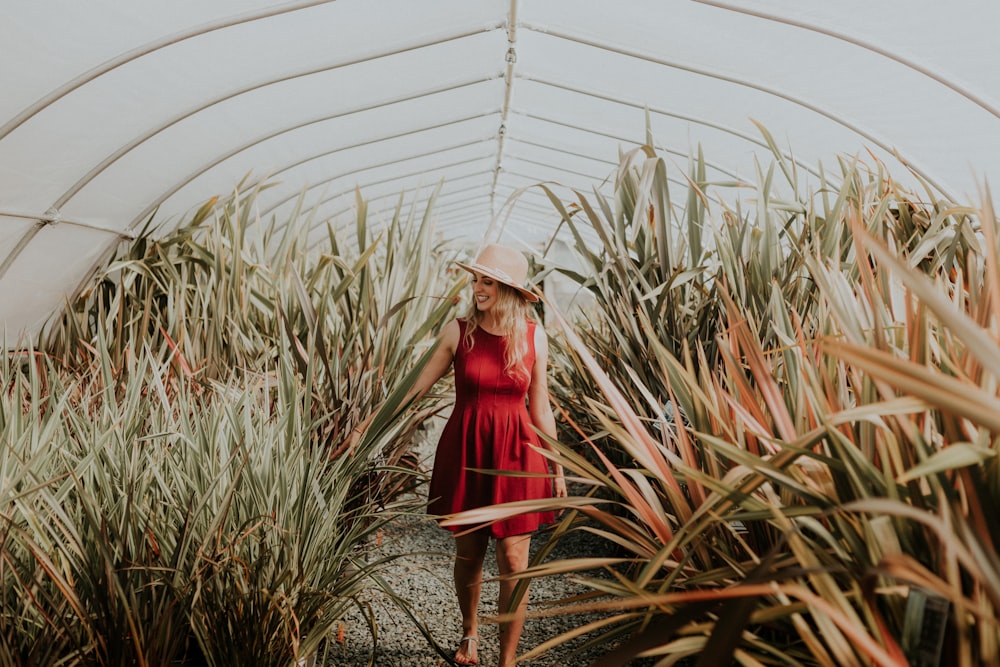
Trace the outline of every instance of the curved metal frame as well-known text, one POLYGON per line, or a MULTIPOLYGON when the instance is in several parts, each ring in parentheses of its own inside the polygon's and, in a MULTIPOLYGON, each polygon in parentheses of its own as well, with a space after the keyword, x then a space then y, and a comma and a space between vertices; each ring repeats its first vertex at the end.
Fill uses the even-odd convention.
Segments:
POLYGON ((882 48, 877 45, 855 37, 820 26, 769 13, 733 6, 717 0, 693 0, 698 3, 727 11, 746 15, 825 35, 871 52, 902 65, 946 87, 996 117, 1000 120, 1000 110, 974 93, 915 61, 882 48))
MULTIPOLYGON (((491 111, 469 115, 428 126, 424 126, 414 129, 382 136, 310 155, 285 166, 279 168, 269 174, 269 179, 314 160, 329 156, 342 151, 413 135, 436 129, 498 114, 500 110, 491 110, 491 111)), ((264 212, 267 213, 297 196, 297 193, 285 198, 267 208, 264 212)), ((485 140, 493 137, 489 136, 485 140)))
POLYGON ((950 191, 939 183, 914 161, 905 157, 898 150, 891 148, 887 142, 870 131, 860 127, 843 116, 818 106, 786 91, 761 84, 679 62, 657 57, 634 50, 615 46, 553 30, 532 26, 523 26, 556 38, 629 57, 688 72, 696 75, 729 83, 761 92, 787 101, 830 120, 869 141, 889 154, 896 155, 899 160, 926 182, 947 198, 954 199, 950 191))
MULTIPOLYGON (((575 87, 545 79, 531 78, 532 82, 566 91, 636 109, 646 110, 657 115, 669 117, 696 125, 716 130, 762 148, 770 150, 766 142, 750 134, 722 124, 666 110, 661 107, 615 98, 596 92, 575 87)), ((817 177, 821 177, 818 168, 807 163, 788 152, 781 152, 782 157, 817 177)), ((638 143, 634 140, 601 131, 588 129, 582 131, 630 143, 638 143)), ((535 114, 526 114, 530 117, 571 128, 579 128, 551 118, 535 114)), ((660 146, 659 149, 687 158, 685 153, 660 146)), ((723 174, 732 172, 716 166, 723 174)))
POLYGON ((199 168, 189 173, 180 181, 165 191, 141 213, 133 218, 125 228, 130 229, 150 215, 167 199, 186 185, 222 162, 252 147, 281 135, 321 122, 327 121, 339 117, 369 110, 390 104, 394 104, 437 94, 488 80, 478 78, 473 81, 469 81, 458 84, 451 84, 417 94, 404 96, 394 99, 371 104, 289 126, 247 142, 211 159, 207 163, 203 163, 199 168))
MULTIPOLYGON (((380 52, 376 54, 331 65, 302 71, 289 75, 261 82, 235 90, 175 116, 167 121, 151 128, 146 132, 136 137, 108 156, 90 170, 57 199, 54 206, 58 208, 63 206, 76 194, 113 164, 139 146, 171 127, 209 108, 254 91, 289 81, 328 72, 379 59, 389 57, 448 42, 455 41, 488 32, 490 30, 476 30, 461 33, 444 38, 380 52)), ((375 106, 385 106, 394 102, 387 102, 375 106)))
POLYGON ((139 46, 104 63, 69 81, 27 107, 0 128, 0 141, 38 113, 75 90, 119 67, 163 48, 206 34, 238 25, 334 2, 336 0, 301 0, 297 2, 291 2, 276 8, 243 14, 200 25, 139 46))
MULTIPOLYGON (((398 174, 388 178, 366 182, 365 187, 369 187, 406 179, 426 173, 423 169, 415 172, 413 171, 402 174, 398 174)), ((339 191, 331 196, 322 198, 313 204, 313 208, 323 205, 348 193, 354 191, 357 186, 350 186, 352 187, 339 191)), ((439 166, 438 170, 447 169, 484 160, 490 156, 477 157, 461 160, 439 166)), ((489 172, 479 171, 460 178, 464 178, 489 172)))
MULTIPOLYGON (((691 64, 571 34, 553 27, 533 25, 518 18, 518 0, 510 0, 507 20, 404 46, 322 67, 316 67, 248 85, 181 112, 123 144, 90 169, 57 198, 51 210, 42 214, 6 213, 2 216, 37 221, 22 233, 14 247, 0 263, 0 280, 44 226, 58 222, 90 228, 121 238, 132 236, 132 230, 156 211, 168 199, 185 186, 228 159, 259 144, 311 125, 375 108, 429 96, 504 77, 504 98, 499 108, 500 122, 495 135, 410 156, 423 157, 490 140, 497 141, 492 170, 463 176, 455 180, 492 173, 491 183, 485 190, 493 229, 507 204, 497 207, 504 173, 534 181, 530 176, 504 168, 504 158, 516 141, 546 149, 543 144, 507 136, 508 122, 517 111, 512 105, 515 84, 521 80, 640 109, 713 129, 770 150, 764 141, 711 120, 689 116, 562 83, 524 75, 517 64, 517 31, 534 31, 559 39, 764 93, 826 118, 897 158, 918 177, 945 197, 953 198, 946 188, 932 177, 925 168, 902 154, 877 132, 862 126, 850 117, 783 89, 691 64), (283 127, 204 160, 118 230, 79 220, 60 220, 58 211, 120 159, 167 129, 215 105, 265 87, 365 62, 502 29, 506 30, 508 47, 505 66, 496 74, 367 105, 283 127)), ((259 10, 228 16, 175 32, 124 52, 77 76, 28 105, 0 127, 0 142, 45 109, 109 72, 159 50, 227 28, 328 4, 336 0, 298 0, 259 10)), ((820 34, 881 56, 937 83, 1000 120, 1000 108, 916 60, 898 54, 849 34, 768 12, 739 7, 721 0, 694 0, 702 5, 820 34)), ((307 157, 280 168, 279 174, 309 161, 344 150, 434 129, 462 121, 450 121, 367 140, 307 157)), ((635 141, 527 111, 524 117, 630 143, 635 141)), ((830 177, 786 151, 781 156, 819 178, 830 177)), ((344 177, 340 173, 306 189, 298 196, 344 177)), ((413 177, 413 172, 369 183, 375 185, 413 177)), ((548 168, 554 166, 544 161, 518 157, 520 161, 548 168)), ((268 215, 294 198, 289 196, 266 210, 268 215)), ((713 169, 736 178, 732 171, 711 162, 713 169)), ((439 167, 443 169, 484 159, 479 157, 439 167)), ((582 172, 560 168, 560 172, 593 179, 582 172)), ((499 112, 495 109, 462 119, 486 117, 499 112)), ((666 153, 686 157, 685 153, 657 146, 666 153)), ((318 200, 317 207, 345 194, 318 200)), ((110 244, 100 256, 105 257, 114 245, 110 244)), ((600 158, 570 153, 596 160, 600 158)), ((389 163, 365 167, 373 169, 389 163)))

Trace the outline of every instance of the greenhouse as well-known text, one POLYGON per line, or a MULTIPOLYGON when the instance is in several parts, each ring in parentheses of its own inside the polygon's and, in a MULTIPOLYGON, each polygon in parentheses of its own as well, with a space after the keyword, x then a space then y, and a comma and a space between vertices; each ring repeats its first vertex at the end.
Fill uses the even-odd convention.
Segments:
POLYGON ((992 190, 1000 172, 1000 52, 992 46, 1000 8, 984 2, 728 0, 434 0, 234 0, 150 2, 6 2, 0 50, 0 303, 5 351, 0 368, 0 666, 429 666, 460 664, 553 666, 1000 665, 1000 523, 989 508, 1000 505, 1000 243, 992 190))

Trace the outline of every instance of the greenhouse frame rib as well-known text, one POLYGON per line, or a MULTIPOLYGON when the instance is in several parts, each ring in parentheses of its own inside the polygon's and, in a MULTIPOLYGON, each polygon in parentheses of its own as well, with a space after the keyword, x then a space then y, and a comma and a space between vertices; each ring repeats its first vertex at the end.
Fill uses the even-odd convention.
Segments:
POLYGON ((226 0, 174 3, 55 0, 14 5, 0 30, 0 58, 19 65, 1 74, 6 96, 0 102, 0 314, 10 336, 36 334, 101 264, 151 218, 163 234, 208 200, 263 182, 258 209, 282 224, 300 202, 319 224, 349 224, 354 190, 373 203, 369 214, 385 219, 402 193, 423 206, 429 189, 443 181, 434 212, 444 236, 470 248, 497 234, 523 247, 544 247, 553 233, 564 234, 558 215, 532 183, 547 182, 562 198, 606 187, 618 154, 650 141, 667 162, 670 183, 684 191, 690 155, 703 154, 708 182, 749 182, 774 151, 796 167, 803 192, 836 175, 839 159, 872 163, 933 197, 974 205, 984 182, 1000 168, 1000 54, 990 46, 1000 7, 967 0, 941 5, 930 0, 807 4, 794 0, 632 0, 610 7, 596 0, 443 0, 418 6, 404 0, 226 0))

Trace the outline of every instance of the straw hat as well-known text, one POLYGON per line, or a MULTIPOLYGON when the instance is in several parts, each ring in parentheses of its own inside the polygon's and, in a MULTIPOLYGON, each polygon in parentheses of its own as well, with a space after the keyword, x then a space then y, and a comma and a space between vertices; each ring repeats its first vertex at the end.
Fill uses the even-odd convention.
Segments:
POLYGON ((519 292, 525 299, 531 302, 538 302, 538 297, 526 287, 527 282, 528 262, 522 253, 512 248, 496 244, 490 244, 483 248, 473 264, 467 264, 460 262, 454 262, 460 267, 471 273, 477 273, 513 288, 519 292))

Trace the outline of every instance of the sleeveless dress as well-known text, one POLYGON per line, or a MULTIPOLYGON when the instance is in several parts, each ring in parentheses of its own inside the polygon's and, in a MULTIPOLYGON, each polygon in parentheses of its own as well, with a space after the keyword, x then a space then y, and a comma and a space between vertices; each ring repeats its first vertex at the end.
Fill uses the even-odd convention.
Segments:
MULTIPOLYGON (((515 477, 486 471, 517 471, 548 475, 549 471, 546 459, 531 447, 541 445, 526 405, 529 377, 513 378, 504 372, 505 339, 477 328, 473 334, 474 344, 470 351, 464 343, 466 321, 459 319, 461 333, 454 360, 456 398, 453 410, 442 432, 436 452, 429 492, 431 514, 443 515, 504 502, 552 497, 551 480, 543 477, 515 477)), ((519 516, 485 527, 496 539, 532 532, 542 525, 555 521, 553 512, 539 512, 519 516)), ((536 323, 528 320, 528 350, 524 361, 530 374, 535 358, 534 339, 536 323)), ((447 527, 454 532, 470 529, 467 525, 447 527)))

